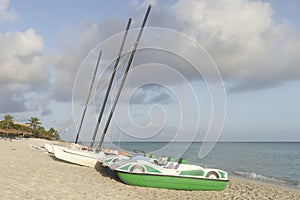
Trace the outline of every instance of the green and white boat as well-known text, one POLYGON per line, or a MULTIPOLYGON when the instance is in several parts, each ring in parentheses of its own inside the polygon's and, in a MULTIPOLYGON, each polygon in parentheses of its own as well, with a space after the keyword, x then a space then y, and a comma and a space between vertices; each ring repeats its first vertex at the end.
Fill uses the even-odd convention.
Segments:
POLYGON ((143 159, 141 157, 137 159, 132 159, 124 160, 114 163, 108 166, 111 170, 115 172, 120 179, 122 181, 127 184, 132 185, 148 187, 161 188, 173 189, 182 190, 225 190, 228 181, 228 174, 224 170, 205 168, 200 166, 188 164, 186 160, 182 158, 177 162, 174 158, 170 158, 162 157, 160 159, 153 162, 147 158, 143 159))

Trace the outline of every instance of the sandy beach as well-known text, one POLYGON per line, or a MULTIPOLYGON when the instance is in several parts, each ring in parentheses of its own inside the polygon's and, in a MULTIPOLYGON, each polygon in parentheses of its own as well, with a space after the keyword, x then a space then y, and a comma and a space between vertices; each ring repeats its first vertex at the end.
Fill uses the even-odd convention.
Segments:
POLYGON ((132 200, 137 199, 238 199, 278 199, 295 200, 300 199, 300 190, 287 188, 279 186, 234 177, 230 177, 230 181, 226 189, 218 192, 210 191, 182 191, 139 187, 126 185, 111 178, 104 172, 100 172, 95 169, 71 164, 55 160, 45 152, 30 147, 32 145, 43 146, 46 140, 34 139, 14 140, 10 141, 1 139, 0 142, 0 154, 1 166, 0 175, 1 179, 0 186, 0 199, 83 199, 128 199, 132 200))

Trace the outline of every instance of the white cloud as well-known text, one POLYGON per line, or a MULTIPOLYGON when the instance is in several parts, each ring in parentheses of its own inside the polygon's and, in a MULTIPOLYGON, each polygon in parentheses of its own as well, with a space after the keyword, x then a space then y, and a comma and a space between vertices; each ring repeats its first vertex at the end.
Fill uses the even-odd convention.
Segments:
POLYGON ((16 13, 12 10, 8 10, 9 0, 0 0, 0 22, 7 21, 14 21, 18 17, 16 13))
POLYGON ((48 83, 49 79, 48 61, 44 53, 44 45, 42 37, 35 32, 35 30, 30 28, 23 32, 8 32, 0 36, 0 44, 1 48, 0 53, 0 85, 1 87, 0 92, 4 95, 0 99, 0 103, 3 111, 7 111, 16 112, 21 111, 26 109, 31 100, 28 93, 33 92, 43 92, 48 83))
MULTIPOLYGON (((299 70, 297 66, 300 61, 296 52, 300 52, 299 35, 288 22, 283 24, 275 23, 273 19, 273 10, 270 3, 246 0, 194 0, 178 0, 170 10, 170 3, 155 1, 146 26, 172 27, 195 38, 199 43, 204 45, 218 66, 228 86, 234 91, 240 91, 250 89, 258 89, 281 84, 286 81, 299 80, 299 70)), ((126 21, 119 18, 103 19, 100 23, 85 21, 76 33, 64 35, 62 47, 62 53, 55 64, 55 84, 52 89, 54 99, 65 101, 69 101, 72 95, 75 78, 79 68, 84 59, 95 46, 105 39, 124 30, 126 21)), ((200 77, 195 75, 195 70, 190 70, 188 66, 183 68, 180 62, 165 54, 148 51, 145 55, 139 51, 133 63, 138 64, 142 61, 165 63, 179 70, 189 79, 196 79, 200 77)), ((173 38, 166 39, 162 36, 152 35, 146 30, 143 34, 140 46, 150 44, 163 43, 171 48, 180 48, 188 54, 195 56, 192 48, 182 43, 169 41, 173 38)), ((134 2, 131 9, 134 27, 139 26, 147 4, 134 2)), ((98 51, 85 66, 86 70, 81 72, 81 80, 91 80, 98 51)), ((119 47, 119 42, 115 42, 114 48, 104 49, 104 54, 116 55, 119 47)), ((81 89, 86 92, 90 81, 81 81, 81 89)), ((171 79, 168 75, 163 73, 156 75, 164 79, 171 79)), ((83 98, 87 94, 79 92, 79 96, 83 98)), ((169 81, 175 83, 176 79, 169 81)))
POLYGON ((44 72, 44 59, 42 55, 44 47, 42 37, 36 34, 34 29, 29 29, 24 32, 8 32, 0 36, 0 43, 1 47, 0 62, 1 63, 0 70, 0 82, 8 84, 9 83, 26 83, 34 81, 39 81, 44 80, 47 75, 44 72))
POLYGON ((298 32, 292 28, 291 24, 286 23, 280 24, 275 23, 273 19, 273 11, 270 3, 258 1, 242 0, 230 0, 190 1, 180 0, 175 4, 173 8, 181 25, 181 29, 188 33, 206 47, 213 58, 218 65, 223 76, 231 85, 234 90, 256 89, 273 86, 281 83, 284 81, 299 80, 300 76, 298 67, 296 67, 299 62, 298 56, 294 52, 299 52, 300 36, 298 32))

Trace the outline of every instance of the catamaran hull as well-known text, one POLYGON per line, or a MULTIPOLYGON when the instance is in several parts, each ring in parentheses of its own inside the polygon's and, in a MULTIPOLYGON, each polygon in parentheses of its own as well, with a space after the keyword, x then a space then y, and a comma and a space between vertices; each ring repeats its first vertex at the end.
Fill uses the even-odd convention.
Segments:
POLYGON ((46 142, 44 146, 48 153, 53 154, 54 153, 53 148, 53 144, 47 143, 46 142))
POLYGON ((93 154, 88 152, 77 150, 70 149, 65 147, 57 146, 53 146, 54 156, 59 159, 65 161, 75 164, 85 166, 91 167, 95 167, 96 164, 98 160, 93 154))
POLYGON ((130 173, 119 171, 116 172, 118 176, 123 182, 127 184, 132 185, 147 187, 161 188, 181 190, 214 190, 218 191, 226 189, 227 181, 221 180, 202 179, 198 178, 194 178, 180 177, 164 175, 143 174, 139 173, 130 173))

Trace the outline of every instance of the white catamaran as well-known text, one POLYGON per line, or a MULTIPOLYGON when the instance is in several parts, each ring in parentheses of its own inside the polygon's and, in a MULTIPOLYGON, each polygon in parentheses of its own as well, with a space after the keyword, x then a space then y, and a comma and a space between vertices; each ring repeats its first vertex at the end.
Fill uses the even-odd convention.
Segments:
MULTIPOLYGON (((102 136, 98 148, 92 148, 94 143, 99 126, 105 107, 110 90, 114 79, 116 70, 119 64, 119 63, 127 36, 129 28, 131 23, 131 19, 129 19, 120 49, 118 56, 116 60, 113 72, 111 75, 110 81, 108 86, 99 116, 94 133, 91 143, 90 148, 88 148, 77 145, 77 142, 79 137, 80 131, 83 121, 91 93, 94 82, 95 77, 99 63, 102 51, 100 52, 97 63, 93 79, 91 85, 88 97, 85 105, 82 117, 75 141, 75 145, 70 145, 69 147, 65 147, 57 145, 49 144, 45 144, 45 147, 49 153, 53 154, 56 158, 61 160, 80 165, 92 167, 95 167, 97 161, 101 161, 102 158, 106 155, 113 154, 127 157, 132 155, 123 151, 117 150, 105 149, 101 149, 101 146, 112 116, 115 107, 122 88, 123 84, 120 87, 119 91, 115 99, 114 105, 112 110, 110 113, 110 117, 106 123, 106 127, 105 131, 102 136)), ((137 42, 136 42, 132 52, 126 69, 124 73, 123 79, 123 83, 124 83, 127 73, 132 62, 133 56, 135 52, 137 46, 137 42)))

